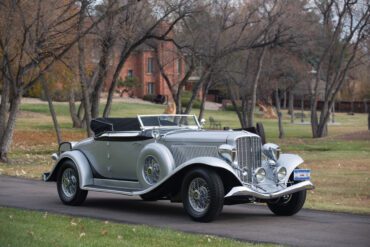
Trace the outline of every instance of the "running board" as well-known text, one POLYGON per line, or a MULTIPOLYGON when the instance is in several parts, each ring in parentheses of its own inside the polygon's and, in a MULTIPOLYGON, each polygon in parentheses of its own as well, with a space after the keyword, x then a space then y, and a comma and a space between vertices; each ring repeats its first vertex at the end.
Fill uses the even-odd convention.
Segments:
POLYGON ((90 186, 85 186, 81 188, 84 190, 100 192, 104 192, 118 194, 126 195, 131 196, 140 195, 142 191, 138 191, 131 188, 120 188, 108 187, 92 185, 88 185, 90 186))

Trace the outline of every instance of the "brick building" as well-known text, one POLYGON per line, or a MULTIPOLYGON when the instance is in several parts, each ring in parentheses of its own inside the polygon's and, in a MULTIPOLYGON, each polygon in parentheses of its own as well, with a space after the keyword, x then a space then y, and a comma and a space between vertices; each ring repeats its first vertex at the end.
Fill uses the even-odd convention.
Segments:
MULTIPOLYGON (((120 80, 135 79, 137 86, 134 88, 124 90, 130 96, 142 98, 147 95, 151 95, 155 96, 159 94, 165 96, 167 100, 172 100, 170 89, 168 87, 166 82, 161 73, 156 59, 158 57, 166 74, 172 83, 175 84, 184 76, 185 64, 181 56, 172 42, 156 42, 153 47, 153 44, 150 46, 146 44, 139 46, 129 57, 125 63, 120 73, 120 80)), ((110 88, 108 84, 111 80, 113 72, 109 69, 107 82, 104 89, 110 88)), ((113 61, 117 61, 113 54, 113 61)))

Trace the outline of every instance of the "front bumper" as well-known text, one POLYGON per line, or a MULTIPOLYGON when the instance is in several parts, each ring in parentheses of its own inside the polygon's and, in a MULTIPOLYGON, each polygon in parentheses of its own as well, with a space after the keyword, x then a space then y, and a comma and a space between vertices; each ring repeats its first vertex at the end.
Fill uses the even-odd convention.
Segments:
POLYGON ((278 198, 282 196, 305 190, 310 190, 314 189, 314 186, 311 181, 305 181, 298 183, 281 190, 272 193, 260 192, 256 190, 249 187, 243 186, 239 186, 232 188, 230 192, 225 196, 225 198, 237 196, 249 196, 254 197, 260 199, 265 199, 265 200, 278 198))

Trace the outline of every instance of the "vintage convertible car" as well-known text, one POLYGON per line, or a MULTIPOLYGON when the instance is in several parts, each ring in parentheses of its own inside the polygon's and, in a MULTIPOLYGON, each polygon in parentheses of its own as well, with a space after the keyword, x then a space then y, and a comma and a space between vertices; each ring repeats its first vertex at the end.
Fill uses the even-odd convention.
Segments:
POLYGON ((224 204, 265 202, 273 213, 280 215, 293 215, 301 209, 305 201, 307 190, 315 188, 310 181, 310 170, 297 168, 304 162, 298 155, 280 153, 279 146, 269 143, 262 145, 260 136, 249 132, 228 130, 224 131, 203 130, 196 117, 192 115, 140 115, 136 118, 100 118, 92 120, 90 127, 96 135, 79 142, 65 142, 60 144, 58 153, 53 154, 52 158, 56 161, 54 168, 43 176, 45 181, 56 181, 58 193, 62 202, 68 205, 79 205, 85 201, 88 190, 138 196, 145 200, 169 199, 173 202, 182 202, 185 210, 193 220, 206 222, 211 221, 221 213, 224 204))

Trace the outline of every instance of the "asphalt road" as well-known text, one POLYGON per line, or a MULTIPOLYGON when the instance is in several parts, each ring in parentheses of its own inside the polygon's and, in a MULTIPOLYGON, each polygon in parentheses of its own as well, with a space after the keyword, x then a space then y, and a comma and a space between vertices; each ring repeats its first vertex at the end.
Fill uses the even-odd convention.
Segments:
POLYGON ((302 210, 297 215, 289 217, 279 217, 272 214, 267 207, 254 205, 243 205, 225 206, 222 215, 212 223, 197 223, 190 220, 184 212, 181 204, 176 204, 165 201, 153 202, 145 202, 136 197, 131 197, 102 193, 90 192, 85 203, 79 207, 66 206, 61 203, 58 197, 55 183, 48 183, 11 177, 0 176, 0 205, 4 206, 51 212, 79 216, 96 218, 113 221, 136 224, 142 224, 175 229, 181 231, 216 235, 254 242, 268 242, 294 246, 370 246, 370 216, 338 213, 332 213, 310 210, 302 210))

